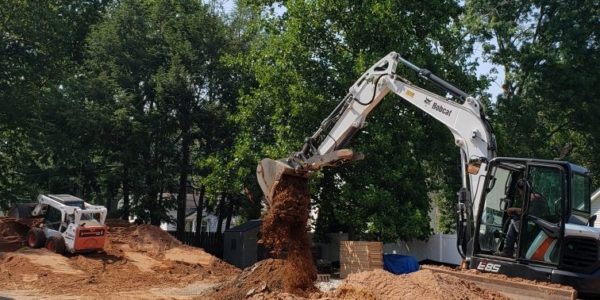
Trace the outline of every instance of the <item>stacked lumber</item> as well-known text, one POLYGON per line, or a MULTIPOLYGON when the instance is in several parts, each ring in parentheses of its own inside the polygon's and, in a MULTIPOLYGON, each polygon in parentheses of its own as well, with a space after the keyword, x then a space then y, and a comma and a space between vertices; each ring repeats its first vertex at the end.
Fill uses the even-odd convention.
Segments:
POLYGON ((374 270, 377 269, 383 269, 383 242, 351 241, 342 241, 340 247, 340 277, 345 279, 348 274, 374 270))

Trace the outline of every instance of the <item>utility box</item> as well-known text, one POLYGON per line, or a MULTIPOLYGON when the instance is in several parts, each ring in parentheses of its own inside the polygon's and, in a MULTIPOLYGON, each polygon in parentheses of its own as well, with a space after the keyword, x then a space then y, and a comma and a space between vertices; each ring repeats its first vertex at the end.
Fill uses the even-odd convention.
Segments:
POLYGON ((351 273, 356 273, 365 271, 369 271, 377 269, 383 269, 383 242, 353 241, 342 241, 340 245, 340 276, 342 279, 347 277, 351 273))

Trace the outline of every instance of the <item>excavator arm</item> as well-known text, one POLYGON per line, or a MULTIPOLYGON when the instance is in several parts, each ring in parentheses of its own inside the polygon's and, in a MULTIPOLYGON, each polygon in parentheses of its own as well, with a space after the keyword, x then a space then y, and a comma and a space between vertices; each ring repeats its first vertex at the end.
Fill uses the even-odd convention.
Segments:
POLYGON ((479 188, 480 178, 484 178, 485 164, 496 155, 496 145, 492 129, 485 115, 479 100, 474 98, 429 72, 410 63, 395 52, 391 52, 371 67, 353 84, 348 93, 327 118, 323 120, 320 126, 313 135, 307 138, 302 150, 285 159, 275 160, 267 158, 262 160, 257 168, 258 180, 268 202, 271 203, 277 185, 284 176, 298 176, 307 178, 310 172, 328 166, 334 166, 341 163, 362 158, 360 154, 344 148, 356 133, 363 128, 367 117, 390 91, 445 125, 452 133, 455 145, 460 149, 462 165, 462 187, 459 193, 459 231, 469 225, 468 219, 472 211, 477 211, 477 201, 472 201, 478 198, 483 189, 479 188), (446 98, 419 87, 400 76, 396 72, 399 63, 415 71, 422 77, 435 83, 447 92, 450 97, 446 98))

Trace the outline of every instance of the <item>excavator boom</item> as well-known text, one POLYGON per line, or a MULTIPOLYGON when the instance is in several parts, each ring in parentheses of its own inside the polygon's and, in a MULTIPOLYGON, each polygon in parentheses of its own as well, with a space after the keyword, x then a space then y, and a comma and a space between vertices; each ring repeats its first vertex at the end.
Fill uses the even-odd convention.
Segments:
POLYGON ((276 187, 283 175, 307 177, 310 172, 329 166, 335 166, 345 162, 361 159, 362 155, 344 148, 358 131, 363 128, 367 117, 390 91, 394 93, 444 124, 448 127, 454 136, 456 145, 461 149, 461 156, 465 170, 463 177, 463 188, 470 193, 464 193, 472 203, 481 177, 478 170, 468 178, 466 170, 469 160, 486 163, 495 156, 495 142, 491 127, 486 119, 479 101, 424 69, 418 68, 395 52, 391 52, 371 67, 354 83, 345 97, 322 123, 312 136, 308 137, 301 151, 294 153, 286 159, 263 159, 257 168, 258 181, 268 202, 270 202, 276 187), (418 87, 395 73, 399 62, 442 88, 450 95, 463 102, 454 101, 418 87))

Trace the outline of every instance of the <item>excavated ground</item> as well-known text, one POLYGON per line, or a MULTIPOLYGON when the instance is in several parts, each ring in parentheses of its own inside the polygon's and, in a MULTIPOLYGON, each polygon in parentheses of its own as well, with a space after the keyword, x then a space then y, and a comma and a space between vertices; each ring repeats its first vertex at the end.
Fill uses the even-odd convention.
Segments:
MULTIPOLYGON (((310 196, 307 179, 291 176, 284 176, 276 187, 271 205, 263 218, 262 237, 261 241, 271 252, 275 259, 269 259, 259 262, 243 271, 234 281, 225 282, 206 294, 201 298, 221 300, 228 299, 438 299, 442 300, 455 299, 508 299, 504 294, 481 287, 470 281, 454 276, 429 270, 423 270, 407 275, 397 276, 382 270, 377 270, 350 275, 334 291, 322 292, 315 288, 316 271, 310 252, 310 242, 307 235, 307 224, 310 207, 310 196)), ((504 277, 506 281, 522 282, 522 279, 512 279, 504 277)))
POLYGON ((472 283, 444 274, 435 274, 431 271, 424 270, 403 276, 396 276, 382 270, 373 271, 350 275, 338 288, 330 292, 320 292, 315 288, 316 271, 310 252, 310 244, 307 234, 307 224, 310 207, 310 195, 306 179, 286 175, 277 185, 270 208, 263 218, 262 237, 261 241, 271 252, 276 259, 269 259, 259 262, 243 271, 238 277, 217 287, 202 298, 221 300, 231 299, 378 299, 508 299, 499 293, 481 288, 472 283))
MULTIPOLYGON (((125 222, 112 220, 107 221, 109 238, 104 252, 81 255, 57 255, 44 249, 28 249, 22 246, 28 225, 9 218, 0 218, 0 297, 27 299, 223 299, 463 299, 508 299, 499 292, 483 288, 467 280, 430 270, 422 270, 411 274, 398 276, 380 270, 351 274, 334 289, 326 292, 319 291, 313 283, 316 272, 309 251, 309 242, 305 235, 309 201, 308 190, 298 181, 281 187, 269 212, 264 219, 263 242, 272 249, 274 258, 261 261, 242 271, 199 249, 183 245, 167 233, 154 226, 146 225, 135 226, 125 222)), ((500 275, 489 275, 471 270, 463 271, 516 282, 528 282, 534 285, 545 285, 521 279, 506 278, 500 275)))
POLYGON ((233 279, 239 274, 240 270, 199 249, 183 245, 169 234, 154 226, 148 225, 133 226, 127 223, 117 222, 109 223, 108 241, 104 253, 93 253, 82 255, 58 255, 43 249, 28 249, 22 246, 23 236, 28 230, 11 219, 0 219, 0 245, 9 245, 0 249, 0 297, 29 298, 69 298, 98 299, 102 298, 149 299, 163 298, 180 299, 192 298, 223 281, 233 279))

